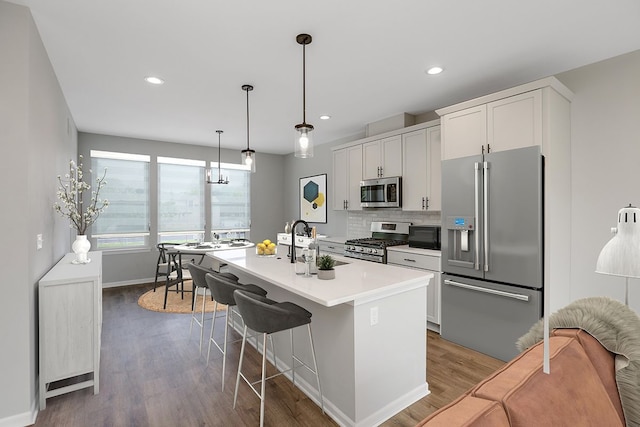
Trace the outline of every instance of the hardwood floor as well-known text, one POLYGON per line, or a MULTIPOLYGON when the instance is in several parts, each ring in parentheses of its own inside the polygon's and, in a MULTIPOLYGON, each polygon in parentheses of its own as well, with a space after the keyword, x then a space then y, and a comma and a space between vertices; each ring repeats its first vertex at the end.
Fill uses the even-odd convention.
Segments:
MULTIPOLYGON (((105 289, 103 293, 103 315, 100 393, 94 396, 90 388, 47 399, 47 408, 39 413, 35 427, 67 426, 83 426, 255 426, 259 424, 259 399, 246 385, 241 384, 236 409, 233 409, 233 394, 240 344, 230 345, 225 378, 225 391, 221 392, 221 354, 212 352, 210 364, 206 367, 206 345, 201 356, 198 349, 197 326, 189 340, 189 315, 152 312, 138 307, 137 298, 153 287, 149 284, 105 289)), ((453 400, 503 364, 503 362, 450 343, 428 331, 427 374, 431 394, 412 405, 385 422, 382 426, 412 426, 432 412, 453 400)), ((336 426, 335 422, 321 413, 321 409, 283 377, 267 381, 265 419, 266 426, 336 426)), ((259 379, 260 357, 249 346, 251 359, 243 365, 254 371, 259 379)))

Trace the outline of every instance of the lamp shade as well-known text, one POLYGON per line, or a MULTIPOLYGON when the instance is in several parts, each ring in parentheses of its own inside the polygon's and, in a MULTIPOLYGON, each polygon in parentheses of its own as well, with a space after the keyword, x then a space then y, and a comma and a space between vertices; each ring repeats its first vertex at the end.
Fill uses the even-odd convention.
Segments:
POLYGON ((314 127, 309 124, 303 123, 295 126, 295 157, 304 158, 309 158, 314 156, 313 131, 314 127))
POLYGON ((615 234, 613 238, 603 247, 598 258, 596 268, 597 273, 619 276, 636 278, 640 277, 640 209, 630 205, 619 210, 617 228, 611 229, 615 234))

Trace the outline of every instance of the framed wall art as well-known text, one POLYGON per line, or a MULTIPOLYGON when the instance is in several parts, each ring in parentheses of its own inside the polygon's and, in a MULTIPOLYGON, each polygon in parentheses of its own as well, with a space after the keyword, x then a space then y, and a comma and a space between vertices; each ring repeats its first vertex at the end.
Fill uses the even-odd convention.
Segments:
POLYGON ((300 178, 299 183, 300 218, 304 221, 318 223, 327 223, 327 205, 328 201, 327 194, 327 173, 318 175, 300 178))

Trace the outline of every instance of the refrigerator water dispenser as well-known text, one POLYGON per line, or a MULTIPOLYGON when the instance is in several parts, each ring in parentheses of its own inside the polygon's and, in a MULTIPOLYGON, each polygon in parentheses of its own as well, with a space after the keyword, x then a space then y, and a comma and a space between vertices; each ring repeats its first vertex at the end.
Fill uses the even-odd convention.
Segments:
POLYGON ((464 216, 447 216, 445 221, 446 237, 448 241, 447 259, 450 265, 473 269, 475 266, 475 254, 476 246, 474 241, 476 230, 474 217, 464 216))

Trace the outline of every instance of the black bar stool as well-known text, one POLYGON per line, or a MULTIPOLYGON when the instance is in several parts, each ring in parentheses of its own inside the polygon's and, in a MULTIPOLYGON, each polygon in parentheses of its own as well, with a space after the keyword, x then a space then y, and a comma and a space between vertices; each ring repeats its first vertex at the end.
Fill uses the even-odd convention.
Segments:
POLYGON ((260 427, 264 425, 265 381, 290 371, 292 372, 292 380, 295 387, 295 363, 299 363, 298 367, 305 367, 316 376, 318 389, 318 396, 323 414, 324 412, 323 401, 311 328, 311 313, 305 309, 291 302, 277 302, 261 296, 242 291, 235 291, 234 296, 238 309, 244 320, 243 340, 241 350, 234 396, 234 409, 236 404, 239 382, 241 377, 260 398, 260 427), (266 337, 271 334, 289 329, 292 357, 290 368, 266 378, 266 337), (260 381, 251 382, 241 371, 247 333, 247 328, 263 334, 262 376, 260 381), (293 341, 293 329, 307 324, 314 367, 312 369, 295 355, 293 341), (262 383, 260 392, 254 386, 258 382, 262 383))
POLYGON ((237 306, 234 297, 234 291, 238 290, 242 290, 252 294, 265 296, 268 292, 257 285, 249 284, 240 284, 237 281, 237 277, 229 273, 221 273, 213 272, 205 275, 205 279, 214 300, 214 314, 208 347, 207 358, 207 364, 208 366, 212 342, 223 355, 222 380, 222 390, 224 390, 225 378, 226 358, 228 338, 228 331, 233 323, 233 307, 237 306), (225 323, 224 340, 222 346, 214 340, 214 332, 217 308, 218 303, 228 306, 225 312, 225 323), (234 281, 232 277, 236 278, 234 281))

